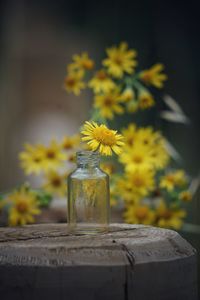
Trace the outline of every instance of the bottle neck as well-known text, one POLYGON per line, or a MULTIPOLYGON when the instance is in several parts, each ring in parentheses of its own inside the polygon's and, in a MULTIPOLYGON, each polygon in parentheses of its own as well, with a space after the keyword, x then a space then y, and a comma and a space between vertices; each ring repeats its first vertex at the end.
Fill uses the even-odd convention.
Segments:
POLYGON ((90 168, 88 169, 94 168, 98 168, 100 163, 100 157, 98 153, 90 151, 80 151, 76 153, 77 163, 77 167, 80 168, 90 168))

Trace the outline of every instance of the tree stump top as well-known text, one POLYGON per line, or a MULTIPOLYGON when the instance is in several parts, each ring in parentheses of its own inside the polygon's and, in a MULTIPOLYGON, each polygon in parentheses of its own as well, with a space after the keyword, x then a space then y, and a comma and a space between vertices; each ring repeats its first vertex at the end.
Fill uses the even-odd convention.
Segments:
POLYGON ((41 224, 39 225, 31 225, 15 228, 0 228, 0 264, 21 265, 49 266, 53 267, 57 266, 84 265, 133 265, 143 263, 174 260, 195 255, 195 251, 177 232, 170 230, 140 225, 112 224, 108 233, 93 235, 69 235, 67 231, 67 224, 41 224))
POLYGON ((93 235, 75 236, 67 234, 67 224, 46 224, 26 226, 17 228, 0 228, 0 290, 1 300, 16 299, 43 300, 47 298, 51 300, 103 300, 148 300, 197 300, 197 290, 196 259, 195 250, 175 231, 138 225, 113 224, 110 228, 110 232, 93 235))

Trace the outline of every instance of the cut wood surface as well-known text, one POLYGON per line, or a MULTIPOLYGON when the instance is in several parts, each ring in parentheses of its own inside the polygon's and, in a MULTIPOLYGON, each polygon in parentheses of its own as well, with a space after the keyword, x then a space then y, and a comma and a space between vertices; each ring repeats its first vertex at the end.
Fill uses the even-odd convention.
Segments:
POLYGON ((112 224, 108 233, 92 235, 77 236, 68 234, 66 224, 43 224, 12 228, 0 228, 0 300, 22 299, 39 300, 45 298, 59 300, 67 299, 72 300, 97 300, 104 299, 127 300, 131 299, 138 300, 197 300, 196 254, 192 246, 175 231, 139 225, 112 224))

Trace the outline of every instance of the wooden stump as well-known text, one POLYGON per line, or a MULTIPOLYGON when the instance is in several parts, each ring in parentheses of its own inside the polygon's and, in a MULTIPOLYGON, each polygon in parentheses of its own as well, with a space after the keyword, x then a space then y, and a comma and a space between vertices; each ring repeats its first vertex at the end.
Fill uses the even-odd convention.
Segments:
POLYGON ((68 300, 131 300, 193 300, 197 300, 196 256, 195 251, 177 232, 169 230, 137 225, 113 224, 109 233, 95 235, 75 236, 67 234, 67 224, 45 224, 11 228, 0 228, 0 300, 46 300, 68 300))

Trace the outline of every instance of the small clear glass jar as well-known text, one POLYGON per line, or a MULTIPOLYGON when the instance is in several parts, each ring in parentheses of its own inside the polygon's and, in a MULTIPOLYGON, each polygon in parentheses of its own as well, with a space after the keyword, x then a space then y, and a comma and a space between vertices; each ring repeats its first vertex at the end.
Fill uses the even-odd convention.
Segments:
POLYGON ((109 176, 99 168, 100 158, 99 154, 95 152, 89 151, 81 151, 77 153, 77 169, 68 176, 68 227, 70 232, 78 234, 90 234, 99 232, 103 232, 108 230, 109 222, 109 213, 110 209, 109 202, 109 176))

